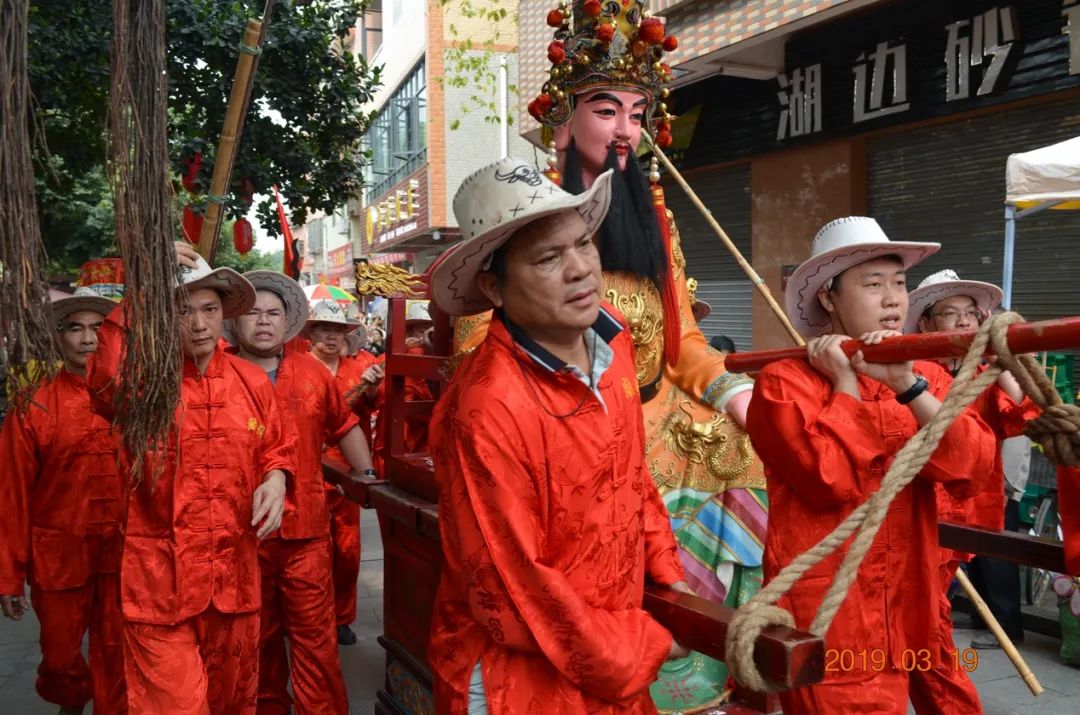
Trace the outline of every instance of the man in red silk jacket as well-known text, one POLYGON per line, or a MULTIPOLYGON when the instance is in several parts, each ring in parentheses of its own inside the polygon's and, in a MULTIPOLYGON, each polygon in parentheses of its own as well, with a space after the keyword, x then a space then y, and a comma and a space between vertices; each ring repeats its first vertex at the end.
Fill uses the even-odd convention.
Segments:
POLYGON ((74 295, 53 301, 51 308, 64 365, 60 373, 37 389, 25 415, 9 411, 0 438, 0 503, 5 511, 0 523, 0 595, 4 616, 18 620, 25 609, 24 584, 30 582, 34 607, 40 624, 41 661, 36 686, 41 698, 61 706, 61 712, 80 712, 92 698, 95 714, 127 713, 124 673, 122 622, 119 593, 119 558, 127 485, 117 461, 119 438, 105 418, 92 411, 84 375, 87 361, 98 345, 98 329, 116 304, 86 288, 74 295), (89 665, 81 652, 82 640, 89 629, 89 665))
MULTIPOLYGON (((357 584, 361 564, 360 507, 333 485, 326 483, 329 516, 337 641, 341 645, 354 645, 358 640, 350 625, 356 620, 357 584)), ((362 352, 353 357, 346 357, 346 333, 359 323, 348 316, 336 301, 320 300, 310 305, 305 331, 311 342, 311 355, 328 370, 337 389, 345 399, 363 401, 365 405, 370 403, 358 396, 375 359, 368 353, 362 352)), ((360 425, 370 452, 371 413, 358 410, 360 425)), ((327 445, 326 456, 338 462, 347 462, 346 455, 335 445, 327 445)), ((365 474, 374 475, 370 455, 363 470, 365 474)))
MULTIPOLYGON (((786 289, 787 313, 801 334, 811 338, 807 346, 809 361, 784 360, 767 366, 761 373, 748 412, 748 432, 766 467, 771 518, 764 563, 766 580, 820 540, 876 490, 896 453, 938 410, 952 380, 946 371, 934 362, 871 364, 859 352, 849 359, 839 347, 850 335, 874 343, 901 330, 908 308, 905 271, 938 248, 938 244, 891 242, 873 219, 851 216, 826 225, 814 240, 811 257, 794 272, 786 289)), ((834 657, 822 683, 780 694, 785 713, 906 713, 910 698, 918 711, 971 715, 982 711, 973 687, 933 693, 908 675, 914 669, 934 669, 952 646, 940 642, 937 518, 934 486, 941 483, 953 496, 968 497, 981 488, 981 480, 992 471, 996 443, 986 424, 970 409, 956 418, 920 475, 897 496, 825 638, 827 655, 851 650, 855 659, 834 657)), ((778 604, 792 612, 797 627, 808 629, 843 556, 842 549, 808 572, 778 604)))
POLYGON ((321 460, 323 444, 339 445, 351 467, 359 472, 372 466, 366 440, 350 407, 335 385, 334 376, 311 354, 287 350, 283 347, 303 330, 308 314, 307 299, 299 283, 275 271, 253 271, 243 274, 256 289, 256 302, 251 311, 225 326, 239 357, 263 369, 274 384, 275 397, 297 433, 296 477, 289 485, 280 531, 262 542, 258 551, 262 576, 261 655, 259 674, 259 715, 289 713, 295 697, 296 712, 346 715, 349 707, 338 654, 331 565, 329 516, 321 460), (293 697, 288 693, 291 673, 293 697), (290 643, 286 658, 286 636, 290 643))
MULTIPOLYGON (((981 491, 968 500, 953 499, 943 488, 938 488, 939 519, 965 523, 992 530, 1019 528, 1019 501, 1006 498, 1005 488, 1006 480, 1001 444, 1006 439, 1023 435, 1028 420, 1037 417, 1041 411, 1031 399, 1025 396, 1016 380, 1008 371, 1003 371, 995 384, 985 390, 972 406, 991 429, 999 442, 992 474, 981 491)), ((1000 288, 990 283, 960 279, 956 272, 948 269, 927 276, 911 294, 907 332, 930 332, 977 329, 981 323, 1000 303, 1003 294, 1000 288)), ((961 561, 969 562, 967 574, 1010 639, 1016 644, 1023 640, 1019 565, 1011 562, 942 549, 941 558, 943 584, 948 588, 961 561)), ((997 638, 989 632, 976 637, 972 642, 974 648, 1000 648, 997 638)), ((950 631, 942 636, 951 642, 951 608, 945 599, 942 624, 950 631)), ((939 362, 952 373, 959 369, 960 359, 948 359, 939 362)), ((950 664, 943 672, 935 670, 933 675, 950 679, 958 672, 950 664)), ((975 625, 983 622, 973 606, 970 614, 975 625)))
POLYGON ((432 275, 431 296, 448 314, 457 315, 497 308, 485 341, 459 367, 432 420, 431 441, 440 491, 440 526, 444 562, 433 617, 431 655, 437 713, 554 714, 656 712, 647 689, 664 660, 688 654, 642 607, 645 578, 679 589, 686 589, 665 509, 644 463, 643 428, 629 330, 619 316, 600 302, 601 266, 591 235, 608 210, 610 171, 579 197, 565 193, 520 159, 507 158, 465 179, 453 206, 467 240, 441 260, 432 275))
MULTIPOLYGON (((179 314, 184 357, 180 404, 177 408, 176 432, 160 459, 160 473, 149 463, 138 485, 130 490, 121 572, 121 601, 125 625, 125 671, 130 712, 142 715, 250 715, 255 713, 258 675, 260 584, 258 543, 280 526, 285 500, 287 475, 295 472, 295 433, 285 428, 272 386, 261 369, 220 349, 223 320, 247 313, 254 301, 254 289, 241 275, 227 268, 212 269, 185 243, 176 247, 186 292, 179 314)), ((123 310, 119 306, 100 329, 98 350, 88 366, 88 385, 101 405, 110 405, 123 342, 123 310)))

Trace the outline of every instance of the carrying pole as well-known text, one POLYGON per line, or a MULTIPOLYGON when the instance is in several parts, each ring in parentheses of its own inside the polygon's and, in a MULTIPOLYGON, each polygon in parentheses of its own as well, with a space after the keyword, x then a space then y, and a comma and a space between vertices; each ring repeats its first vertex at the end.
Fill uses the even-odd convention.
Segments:
MULTIPOLYGON (((841 347, 848 357, 861 350, 867 361, 877 363, 893 363, 911 360, 932 360, 964 356, 976 333, 972 330, 913 334, 887 338, 877 345, 867 346, 857 340, 845 341, 841 347)), ((1016 354, 1058 350, 1080 347, 1080 316, 1030 323, 1015 323, 1008 327, 1007 338, 1010 349, 1016 354)), ((725 363, 730 370, 737 372, 756 372, 769 363, 784 359, 807 359, 806 351, 800 347, 771 350, 733 353, 725 357, 725 363)))
POLYGON ((708 223, 734 258, 741 269, 765 300, 769 307, 788 333, 796 345, 803 346, 805 342, 772 295, 767 285, 743 255, 696 193, 669 159, 646 132, 642 132, 652 151, 665 168, 687 195, 692 203, 702 214, 708 223))

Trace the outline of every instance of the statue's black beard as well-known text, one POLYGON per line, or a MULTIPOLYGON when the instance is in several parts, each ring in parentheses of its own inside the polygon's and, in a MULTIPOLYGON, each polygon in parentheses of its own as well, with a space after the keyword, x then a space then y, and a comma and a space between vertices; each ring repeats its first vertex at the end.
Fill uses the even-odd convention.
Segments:
MULTIPOLYGON (((634 157, 628 157, 626 169, 620 171, 617 154, 613 146, 608 152, 604 169, 614 169, 611 184, 611 204, 606 218, 597 235, 603 271, 626 272, 652 280, 658 289, 662 289, 668 268, 665 249, 649 189, 647 177, 634 157)), ((572 139, 566 154, 563 171, 563 188, 570 193, 579 194, 585 191, 580 156, 572 139)))

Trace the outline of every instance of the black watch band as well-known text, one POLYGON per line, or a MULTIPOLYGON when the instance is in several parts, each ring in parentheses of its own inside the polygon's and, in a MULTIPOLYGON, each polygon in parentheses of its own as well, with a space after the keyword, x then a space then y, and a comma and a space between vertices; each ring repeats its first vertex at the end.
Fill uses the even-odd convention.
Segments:
POLYGON ((928 381, 921 374, 916 374, 916 380, 914 384, 904 392, 897 395, 896 399, 899 405, 907 405, 924 392, 929 386, 928 381))

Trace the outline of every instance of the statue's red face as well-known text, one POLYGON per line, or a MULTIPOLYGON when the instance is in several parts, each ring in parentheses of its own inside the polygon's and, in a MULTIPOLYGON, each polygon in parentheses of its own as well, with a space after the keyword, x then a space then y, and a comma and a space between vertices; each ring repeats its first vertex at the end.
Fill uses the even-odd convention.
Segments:
POLYGON ((608 90, 597 90, 579 95, 575 98, 574 111, 570 121, 554 130, 555 147, 561 152, 566 150, 572 137, 582 162, 587 185, 603 171, 608 152, 613 146, 618 154, 620 169, 625 169, 630 156, 635 152, 641 140, 641 135, 647 103, 645 96, 636 92, 608 90))

